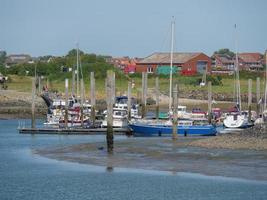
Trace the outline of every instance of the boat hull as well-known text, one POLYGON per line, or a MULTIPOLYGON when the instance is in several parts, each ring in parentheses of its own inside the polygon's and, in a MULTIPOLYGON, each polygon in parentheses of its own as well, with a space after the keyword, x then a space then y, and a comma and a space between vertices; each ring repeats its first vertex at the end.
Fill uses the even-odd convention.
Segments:
POLYGON ((224 123, 224 126, 228 128, 247 128, 253 126, 253 124, 248 122, 248 118, 246 116, 242 115, 230 115, 228 116, 227 116, 223 123, 224 123))
MULTIPOLYGON (((113 127, 116 128, 123 128, 128 126, 128 120, 126 119, 113 119, 113 127)), ((102 123, 102 127, 107 127, 107 122, 105 119, 102 123)))
MULTIPOLYGON (((130 124, 129 126, 133 132, 134 135, 137 136, 168 136, 172 135, 172 126, 152 125, 144 125, 134 124, 130 124)), ((217 132, 215 127, 211 125, 201 126, 195 125, 191 125, 193 126, 177 126, 177 134, 187 136, 187 135, 204 136, 212 136, 216 135, 216 131, 217 132)))

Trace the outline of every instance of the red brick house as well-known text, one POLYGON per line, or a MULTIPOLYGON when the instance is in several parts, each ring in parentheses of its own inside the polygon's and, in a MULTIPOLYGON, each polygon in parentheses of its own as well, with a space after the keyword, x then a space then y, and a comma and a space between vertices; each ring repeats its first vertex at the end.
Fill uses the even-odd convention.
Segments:
POLYGON ((238 54, 239 60, 239 64, 241 68, 241 69, 248 70, 256 70, 254 71, 262 70, 264 62, 263 55, 259 53, 240 53, 238 54))
MULTIPOLYGON (((174 53, 173 56, 173 67, 177 67, 178 74, 179 73, 183 75, 193 75, 199 73, 203 73, 206 69, 209 74, 211 71, 211 61, 210 57, 209 57, 203 53, 174 53)), ((155 53, 151 55, 136 63, 136 72, 140 72, 157 73, 157 68, 161 66, 170 66, 170 53, 155 53)))
MULTIPOLYGON (((263 55, 262 55, 259 53, 239 53, 238 56, 239 69, 242 70, 257 70, 255 71, 262 70, 263 68, 264 60, 263 55)), ((235 56, 232 58, 226 55, 224 55, 214 54, 212 57, 212 62, 213 70, 218 71, 234 71, 235 63, 235 56)))
POLYGON ((226 55, 214 54, 212 57, 212 66, 213 66, 219 69, 224 70, 232 70, 234 69, 235 59, 230 57, 231 56, 226 55))
POLYGON ((108 62, 112 64, 116 67, 120 69, 125 73, 127 74, 130 73, 135 73, 136 71, 136 63, 140 61, 142 59, 138 58, 123 57, 121 58, 112 58, 111 61, 108 62))

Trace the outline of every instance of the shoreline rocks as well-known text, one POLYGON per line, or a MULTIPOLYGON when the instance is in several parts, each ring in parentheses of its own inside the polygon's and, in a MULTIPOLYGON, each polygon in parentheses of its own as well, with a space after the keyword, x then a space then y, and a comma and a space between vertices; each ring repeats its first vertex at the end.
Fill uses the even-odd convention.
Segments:
POLYGON ((246 129, 243 130, 239 132, 236 132, 224 134, 213 137, 202 139, 195 141, 194 141, 189 144, 190 146, 194 146, 206 148, 215 148, 236 149, 240 149, 261 150, 267 150, 267 124, 262 124, 264 125, 257 125, 253 127, 246 129))

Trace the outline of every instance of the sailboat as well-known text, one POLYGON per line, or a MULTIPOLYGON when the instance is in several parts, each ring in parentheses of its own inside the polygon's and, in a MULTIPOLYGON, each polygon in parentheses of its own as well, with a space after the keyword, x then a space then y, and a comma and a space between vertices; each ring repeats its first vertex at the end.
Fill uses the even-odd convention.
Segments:
MULTIPOLYGON (((236 44, 235 61, 235 88, 236 100, 235 111, 233 112, 228 113, 226 117, 223 122, 225 127, 230 128, 246 128, 252 126, 253 124, 249 122, 248 116, 247 112, 242 112, 241 101, 240 85, 239 74, 238 54, 237 50, 237 46, 236 44)), ((236 26, 235 24, 235 28, 236 30, 236 26)))
POLYGON ((79 53, 79 47, 77 43, 77 66, 76 70, 72 70, 73 75, 72 86, 72 96, 68 101, 67 105, 66 104, 64 99, 60 98, 50 99, 48 93, 43 95, 42 96, 42 97, 45 101, 48 107, 48 112, 46 121, 43 125, 49 126, 64 127, 65 125, 65 108, 67 107, 68 113, 68 124, 67 122, 68 127, 79 127, 83 126, 86 127, 90 125, 90 120, 89 118, 91 109, 91 105, 85 102, 84 101, 84 88, 81 88, 81 90, 79 93, 80 86, 79 81, 79 77, 81 73, 81 83, 83 83, 83 74, 81 68, 81 63, 79 53), (76 77, 77 88, 76 92, 77 96, 75 98, 74 92, 75 94, 75 79, 76 77), (79 100, 78 98, 79 94, 81 94, 81 98, 79 100), (80 67, 80 71, 79 73, 79 69, 80 67))
MULTIPOLYGON (((156 120, 136 120, 130 122, 129 126, 133 132, 134 136, 171 136, 173 128, 172 127, 172 123, 169 119, 169 121, 163 120, 162 121, 156 120)), ((205 136, 216 135, 216 128, 212 125, 205 124, 199 123, 201 124, 196 124, 196 122, 192 120, 179 120, 178 123, 177 130, 177 134, 184 135, 184 136, 189 135, 201 135, 205 136)), ((175 23, 173 19, 171 25, 171 42, 170 65, 170 83, 169 106, 169 113, 173 113, 172 110, 172 81, 173 55, 174 27, 175 23)))

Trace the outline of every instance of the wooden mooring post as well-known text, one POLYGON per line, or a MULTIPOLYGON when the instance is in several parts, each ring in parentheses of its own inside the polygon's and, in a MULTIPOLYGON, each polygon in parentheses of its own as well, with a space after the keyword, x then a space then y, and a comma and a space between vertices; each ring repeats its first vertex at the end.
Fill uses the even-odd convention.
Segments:
POLYGON ((141 111, 142 118, 144 118, 146 114, 146 107, 147 91, 147 74, 146 72, 142 72, 142 96, 141 101, 142 113, 141 111))
POLYGON ((155 82, 155 88, 156 102, 156 118, 158 121, 159 117, 159 94, 160 96, 159 89, 159 77, 156 77, 155 82))
POLYGON ((212 122, 212 84, 210 80, 208 83, 208 121, 210 125, 212 122))
POLYGON ((41 92, 41 78, 42 77, 38 76, 38 93, 40 96, 41 92))
POLYGON ((116 94, 115 80, 116 76, 115 78, 115 74, 113 71, 112 80, 112 98, 113 102, 111 103, 115 104, 116 94))
POLYGON ((36 84, 36 78, 32 78, 32 103, 31 110, 32 114, 31 119, 31 128, 34 129, 36 128, 35 121, 35 99, 36 91, 36 87, 35 82, 36 84))
POLYGON ((68 79, 65 79, 65 117, 64 115, 65 127, 67 130, 68 126, 68 79))
POLYGON ((130 80, 128 83, 128 93, 127 98, 128 98, 127 102, 128 114, 128 120, 131 120, 131 106, 132 108, 131 101, 131 95, 132 83, 130 80))
POLYGON ((256 104, 257 108, 256 106, 257 116, 258 118, 260 114, 260 106, 261 108, 260 103, 261 96, 260 83, 260 77, 257 77, 256 86, 256 102, 257 100, 256 104))
POLYGON ((172 138, 173 140, 177 140, 178 134, 177 126, 178 124, 178 86, 176 83, 173 91, 173 102, 172 100, 173 104, 173 123, 172 138))
POLYGON ((251 111, 252 97, 252 79, 249 79, 248 82, 248 111, 249 109, 248 114, 248 122, 251 123, 251 111))
POLYGON ((49 91, 50 86, 49 85, 49 78, 47 76, 46 83, 46 87, 49 91))
POLYGON ((91 72, 90 77, 90 92, 91 108, 91 118, 93 125, 94 127, 95 125, 95 108, 96 104, 95 89, 95 81, 94 72, 91 72))
POLYGON ((107 107, 107 133, 106 137, 107 143, 107 149, 108 153, 113 153, 113 101, 112 97, 113 97, 114 88, 112 88, 116 85, 113 83, 114 77, 114 72, 110 70, 108 70, 107 73, 107 79, 106 83, 107 87, 106 89, 107 93, 106 97, 107 107))

